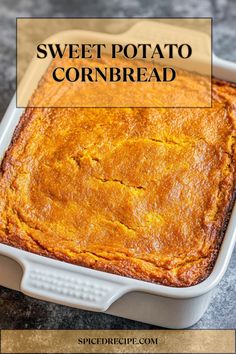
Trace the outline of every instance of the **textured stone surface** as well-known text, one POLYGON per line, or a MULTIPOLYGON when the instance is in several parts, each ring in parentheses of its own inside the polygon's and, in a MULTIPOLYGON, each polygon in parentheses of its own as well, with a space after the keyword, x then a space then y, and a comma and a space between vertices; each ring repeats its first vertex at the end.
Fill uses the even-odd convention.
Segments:
MULTIPOLYGON (((52 16, 56 17, 63 16, 121 16, 151 16, 161 17, 196 16, 212 16, 214 20, 214 51, 218 56, 236 62, 236 4, 235 0, 206 0, 202 1, 196 0, 157 0, 101 0, 95 1, 73 0, 69 2, 65 0, 33 0, 1 0, 0 7, 0 117, 2 117, 8 105, 15 90, 15 17, 31 16, 38 17, 52 16)), ((156 327, 107 315, 92 313, 31 299, 17 292, 0 287, 0 329, 26 328, 77 329, 116 329, 120 328, 127 329, 147 329, 156 327)), ((236 328, 236 250, 235 250, 228 269, 223 279, 217 288, 209 308, 203 317, 193 328, 236 328)))

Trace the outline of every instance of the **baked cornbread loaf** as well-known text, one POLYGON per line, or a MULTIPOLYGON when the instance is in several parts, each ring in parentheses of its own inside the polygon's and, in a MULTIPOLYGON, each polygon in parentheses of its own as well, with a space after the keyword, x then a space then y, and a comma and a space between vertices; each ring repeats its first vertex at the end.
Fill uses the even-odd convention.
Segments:
MULTIPOLYGON (((235 132, 236 88, 228 83, 215 81, 213 85, 213 108, 167 108, 94 108, 27 108, 20 121, 11 144, 2 163, 0 181, 0 242, 60 260, 95 269, 162 284, 179 287, 191 286, 206 278, 213 267, 222 239, 232 203, 235 185, 235 132)), ((34 96, 43 98, 44 84, 41 84, 34 96)))

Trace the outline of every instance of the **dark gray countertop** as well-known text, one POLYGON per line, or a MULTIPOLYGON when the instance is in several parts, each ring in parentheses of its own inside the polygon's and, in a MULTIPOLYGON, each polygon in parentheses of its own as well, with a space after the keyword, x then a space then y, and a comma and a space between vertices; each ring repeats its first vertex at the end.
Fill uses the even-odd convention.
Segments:
MULTIPOLYGON (((55 17, 64 16, 85 16, 89 17, 108 16, 127 16, 132 17, 137 16, 162 17, 185 16, 212 16, 214 20, 214 49, 216 54, 221 57, 236 62, 236 0, 230 0, 163 0, 159 1, 151 0, 103 0, 97 1, 63 0, 17 0, 1 0, 0 7, 0 120, 3 115, 10 101, 15 90, 15 18, 23 16, 29 17, 33 16, 51 16, 55 17)), ((0 329, 22 329, 31 328, 44 329, 48 328, 55 329, 147 329, 156 327, 107 315, 88 312, 48 303, 32 299, 17 292, 0 287, 0 329)), ((193 328, 216 328, 225 329, 236 328, 236 250, 235 250, 228 269, 223 279, 215 291, 211 304, 203 317, 193 328)))

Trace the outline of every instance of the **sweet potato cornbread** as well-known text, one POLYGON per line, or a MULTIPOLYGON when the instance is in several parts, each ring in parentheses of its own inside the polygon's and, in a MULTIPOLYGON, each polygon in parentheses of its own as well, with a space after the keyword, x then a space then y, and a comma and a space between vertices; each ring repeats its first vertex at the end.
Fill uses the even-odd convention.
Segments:
MULTIPOLYGON (((213 85, 213 107, 205 109, 145 108, 90 108, 27 108, 18 126, 12 143, 2 163, 0 182, 0 241, 6 244, 82 266, 144 280, 177 287, 192 286, 208 276, 214 264, 222 239, 233 198, 235 183, 235 148, 236 88, 227 83, 215 81, 213 85)), ((35 96, 43 99, 44 85, 40 84, 35 96)))

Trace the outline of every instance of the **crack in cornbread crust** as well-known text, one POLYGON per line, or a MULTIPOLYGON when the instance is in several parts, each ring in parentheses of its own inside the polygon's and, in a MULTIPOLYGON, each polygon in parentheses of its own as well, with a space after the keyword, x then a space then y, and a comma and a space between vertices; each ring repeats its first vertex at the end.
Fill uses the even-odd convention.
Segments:
POLYGON ((177 109, 27 109, 18 126, 12 143, 2 162, 0 184, 0 241, 19 248, 72 263, 100 270, 172 286, 188 286, 198 283, 208 276, 216 259, 232 204, 235 181, 234 116, 235 88, 226 83, 214 82, 214 108, 202 110, 177 109), (192 130, 190 123, 195 124, 192 130))

